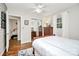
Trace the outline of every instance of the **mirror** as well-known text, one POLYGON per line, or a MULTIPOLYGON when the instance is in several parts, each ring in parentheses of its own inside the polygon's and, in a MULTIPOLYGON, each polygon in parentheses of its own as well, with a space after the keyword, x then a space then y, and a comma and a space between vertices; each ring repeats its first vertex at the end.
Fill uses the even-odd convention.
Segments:
POLYGON ((31 20, 31 28, 32 36, 36 37, 34 36, 38 37, 36 36, 42 36, 42 20, 41 19, 33 18, 31 20))

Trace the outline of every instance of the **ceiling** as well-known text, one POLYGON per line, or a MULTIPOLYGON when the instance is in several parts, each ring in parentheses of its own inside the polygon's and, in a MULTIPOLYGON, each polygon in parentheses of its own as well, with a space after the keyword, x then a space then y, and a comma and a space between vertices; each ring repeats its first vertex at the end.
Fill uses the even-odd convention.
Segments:
MULTIPOLYGON (((73 6, 77 4, 75 3, 42 3, 43 6, 44 4, 44 8, 41 9, 43 10, 42 14, 53 14, 60 11, 64 10, 73 6)), ((20 10, 25 12, 28 13, 34 13, 32 12, 36 9, 33 8, 37 7, 34 5, 37 3, 6 3, 7 8, 10 9, 20 10)))

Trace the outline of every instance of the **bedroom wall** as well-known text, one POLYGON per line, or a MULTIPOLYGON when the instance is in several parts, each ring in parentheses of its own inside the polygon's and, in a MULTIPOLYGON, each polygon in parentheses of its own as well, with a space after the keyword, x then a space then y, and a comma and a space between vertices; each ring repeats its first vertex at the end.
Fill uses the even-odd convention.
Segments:
POLYGON ((13 10, 10 8, 9 7, 7 13, 8 11, 8 15, 19 16, 21 17, 21 43, 24 43, 32 41, 31 40, 31 33, 30 20, 29 14, 26 13, 26 12, 15 10, 13 10), (29 24, 27 25, 24 24, 24 20, 29 20, 29 24))
POLYGON ((42 17, 42 26, 45 27, 47 26, 47 24, 52 26, 52 19, 51 15, 46 15, 42 17))
POLYGON ((26 12, 28 10, 25 11, 11 8, 8 8, 7 12, 9 16, 10 15, 17 16, 21 17, 21 43, 31 42, 31 26, 32 28, 31 24, 32 20, 31 22, 32 18, 41 19, 41 16, 36 15, 32 14, 30 14, 26 12), (29 25, 24 25, 24 20, 29 20, 29 25))
POLYGON ((55 14, 55 15, 53 15, 53 27, 54 27, 54 33, 59 36, 58 34, 60 33, 63 37, 66 37, 66 38, 71 38, 71 39, 79 39, 79 26, 78 26, 79 25, 79 4, 76 5, 71 7, 71 8, 69 8, 63 11, 55 14), (62 28, 62 34, 61 31, 58 30, 56 27, 56 19, 57 19, 57 15, 61 14, 62 15, 62 21, 63 21, 63 28, 62 28), (60 32, 58 33, 58 32, 60 32))
POLYGON ((6 11, 7 8, 6 8, 5 4, 0 3, 0 55, 2 55, 5 49, 4 43, 5 45, 4 40, 4 29, 1 28, 1 11, 6 11))
POLYGON ((63 31, 62 36, 65 37, 69 38, 69 28, 70 20, 69 22, 70 18, 69 20, 69 14, 68 13, 70 12, 66 11, 62 13, 62 17, 63 21, 62 19, 63 23, 63 30, 62 28, 63 31))
MULTIPOLYGON (((9 19, 10 23, 10 36, 12 36, 12 33, 13 29, 17 27, 16 22, 18 21, 15 19, 9 19)), ((18 34, 17 30, 16 33, 18 34)))
POLYGON ((52 16, 54 17, 52 18, 53 22, 52 25, 53 23, 52 27, 53 25, 53 34, 55 34, 57 36, 62 36, 63 30, 62 28, 57 28, 57 16, 58 18, 60 14, 62 17, 61 13, 58 13, 52 16))
POLYGON ((77 5, 72 8, 67 10, 69 15, 68 14, 69 18, 69 38, 75 39, 79 39, 79 4, 77 5))
POLYGON ((79 23, 79 4, 78 4, 74 6, 73 7, 68 9, 63 12, 62 11, 63 23, 63 37, 65 37, 73 39, 79 39, 79 25, 78 27, 79 23))
MULTIPOLYGON (((52 25, 54 28, 54 34, 56 34, 60 36, 68 37, 78 39, 79 38, 78 35, 79 35, 78 32, 77 27, 78 29, 78 20, 79 19, 78 16, 79 11, 78 13, 79 7, 77 6, 73 6, 73 8, 70 8, 64 11, 60 12, 60 14, 62 14, 64 21, 63 20, 64 23, 63 25, 64 29, 63 27, 64 30, 60 29, 57 29, 56 26, 56 18, 59 13, 57 13, 54 15, 53 16, 53 25, 52 25), (75 18, 77 18, 76 20, 76 24, 74 24, 75 18), (69 12, 70 14, 68 14, 68 10, 69 12), (69 18, 66 17, 71 17, 69 18), (69 26, 68 24, 69 21, 69 26), (69 11, 69 10, 70 10, 71 11, 69 11), (76 13, 77 13, 77 14, 76 15, 76 13), (75 30, 75 28, 76 28, 76 29, 75 30)), ((25 12, 17 10, 13 10, 10 8, 8 8, 8 14, 10 15, 21 16, 21 43, 24 43, 32 41, 31 40, 31 23, 30 25, 31 22, 30 17, 31 19, 31 15, 25 12), (29 20, 29 25, 24 25, 24 20, 29 20)), ((48 19, 50 19, 49 17, 48 19)), ((46 20, 45 19, 45 21, 46 21, 46 20)))

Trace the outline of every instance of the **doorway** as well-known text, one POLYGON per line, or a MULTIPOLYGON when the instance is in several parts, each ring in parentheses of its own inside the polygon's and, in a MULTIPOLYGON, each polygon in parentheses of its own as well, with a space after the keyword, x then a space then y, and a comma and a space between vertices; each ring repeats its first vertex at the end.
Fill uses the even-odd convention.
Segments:
POLYGON ((7 39, 6 37, 7 41, 7 50, 8 54, 7 52, 8 56, 10 54, 15 54, 19 51, 17 50, 20 50, 21 42, 21 17, 17 16, 8 15, 10 16, 8 16, 7 27, 7 39))

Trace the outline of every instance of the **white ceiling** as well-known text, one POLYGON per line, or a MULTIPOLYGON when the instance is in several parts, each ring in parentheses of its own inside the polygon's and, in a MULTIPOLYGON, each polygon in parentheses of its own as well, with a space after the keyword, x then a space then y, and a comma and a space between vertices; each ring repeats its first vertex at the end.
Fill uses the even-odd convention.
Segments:
MULTIPOLYGON (((73 6, 77 4, 75 3, 42 3, 45 7, 44 6, 42 14, 53 14, 62 10, 64 10, 73 6)), ((35 5, 35 3, 6 3, 7 8, 10 9, 20 10, 24 11, 28 13, 33 13, 35 5)))

